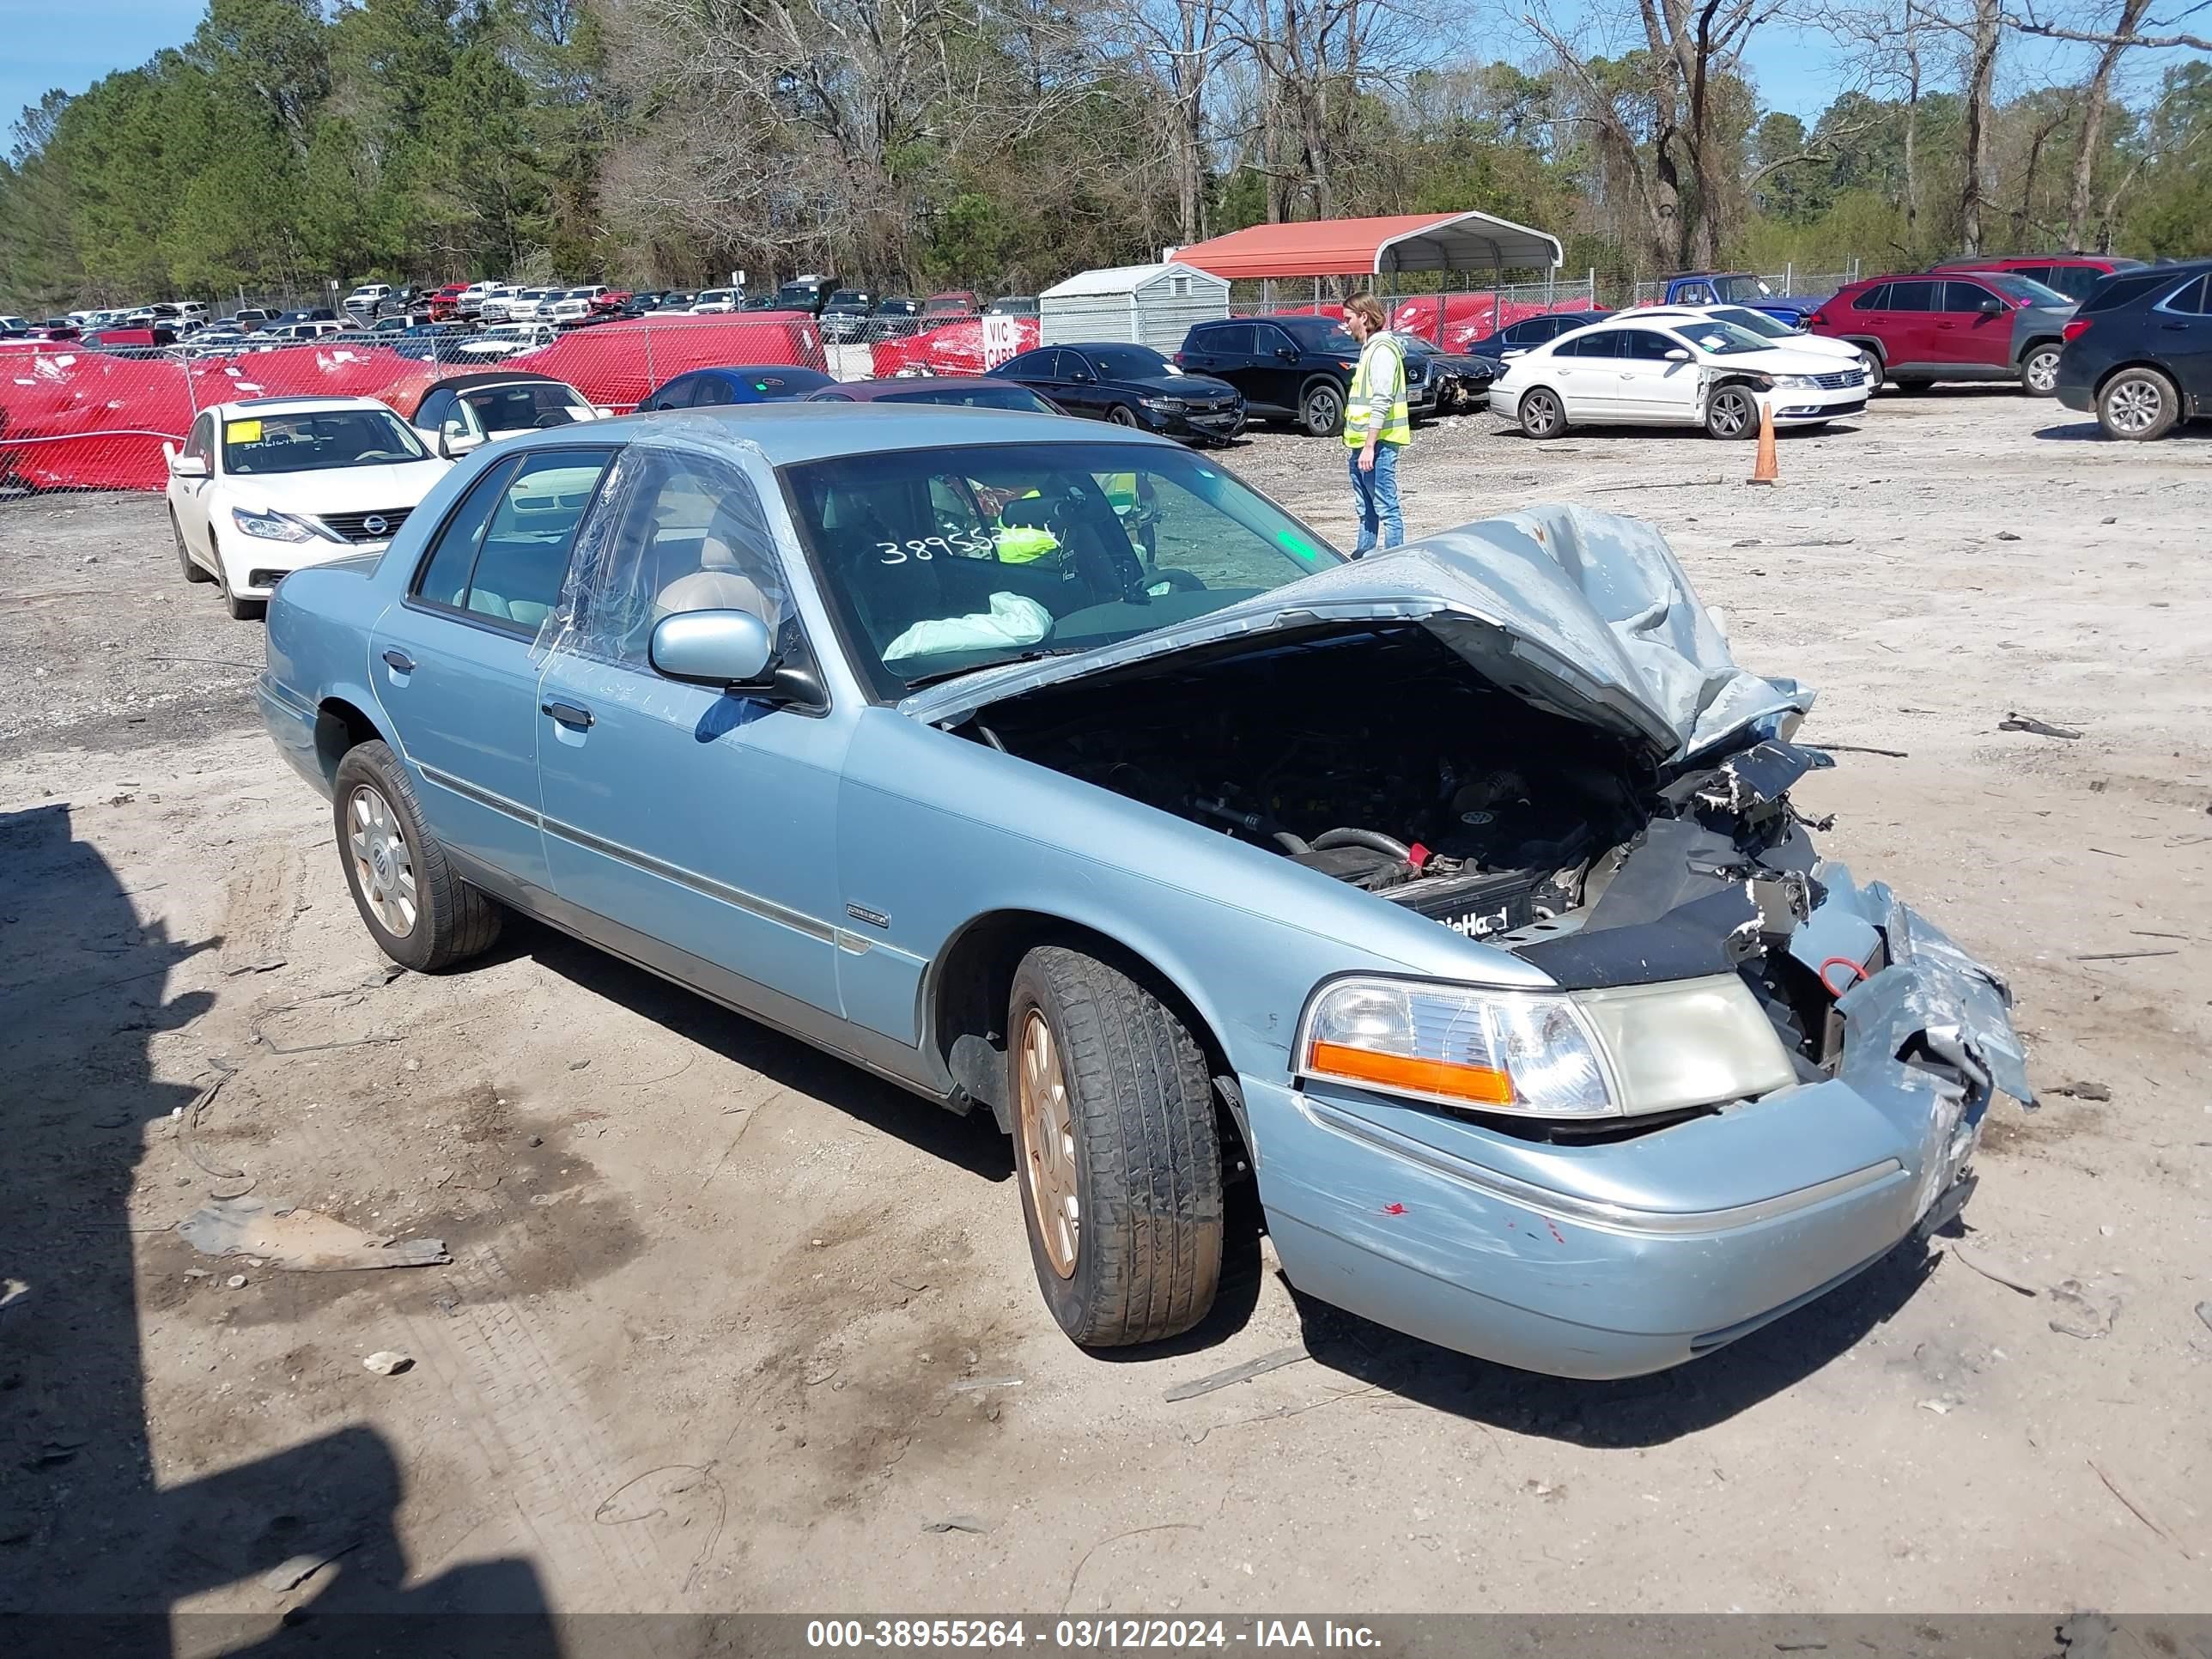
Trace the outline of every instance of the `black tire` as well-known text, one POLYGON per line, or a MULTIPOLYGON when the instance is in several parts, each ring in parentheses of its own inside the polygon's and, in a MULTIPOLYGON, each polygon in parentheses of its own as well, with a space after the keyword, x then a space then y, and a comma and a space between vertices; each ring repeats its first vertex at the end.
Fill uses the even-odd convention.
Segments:
POLYGON ((333 783, 334 821, 341 864, 357 909, 376 943, 392 961, 419 972, 441 972, 487 950, 498 937, 503 913, 494 902, 453 874, 436 839, 428 830, 404 769, 385 742, 373 739, 349 749, 338 763, 333 783), (381 801, 386 821, 401 839, 396 856, 364 793, 381 801), (411 894, 412 917, 391 901, 411 894), (411 875, 412 887, 395 878, 403 866, 411 875), (373 881, 390 897, 381 904, 370 886, 373 881), (380 860, 375 842, 386 840, 380 860))
POLYGON ((1181 1020, 1145 987, 1109 964, 1066 947, 1046 946, 1028 952, 1013 975, 1009 1011, 1009 1097, 1013 1105, 1018 1177, 1034 1265, 1045 1302, 1070 1340, 1087 1347, 1128 1346, 1171 1337, 1193 1327, 1209 1311, 1218 1285, 1224 1234, 1221 1156, 1210 1080, 1201 1051, 1181 1020), (1041 1024, 1061 1093, 1055 1098, 1025 1084, 1035 1027, 1041 1024))
POLYGON ((234 620, 245 621, 260 620, 265 616, 266 601, 238 598, 229 587, 218 547, 211 534, 209 546, 214 564, 214 580, 216 583, 229 615, 234 620))
POLYGON ((1748 388, 1740 385, 1725 385, 1715 390, 1708 400, 1705 425, 1709 437, 1734 441, 1757 437, 1760 426, 1759 405, 1756 395, 1748 388))
POLYGON ((1862 363, 1868 374, 1866 391, 1870 399, 1883 388, 1887 374, 1885 359, 1878 349, 1871 346, 1862 346, 1861 350, 1862 363))
POLYGON ((1109 422, 1126 428, 1136 428, 1139 423, 1135 414, 1127 405, 1116 404, 1109 407, 1106 417, 1109 422))
POLYGON ((185 580, 189 583, 206 583, 215 579, 191 558, 175 513, 172 509, 167 515, 179 561, 185 580))
POLYGON ((1547 387, 1535 387, 1523 395, 1518 406, 1517 417, 1522 430, 1528 438, 1540 440, 1559 436, 1566 430, 1564 406, 1557 393, 1547 387))
POLYGON ((1322 380, 1310 383, 1301 395, 1298 421, 1301 429, 1313 437, 1340 434, 1343 428, 1346 395, 1334 381, 1322 380))
POLYGON ((2099 389, 2096 408, 2099 423, 2107 436, 2120 441, 2147 441, 2163 437, 2179 421, 2180 406, 2178 392, 2171 379, 2154 368, 2135 367, 2117 373, 2099 389))
POLYGON ((2063 347, 2062 342, 2047 340, 2033 343, 2021 359, 2021 387, 2028 395, 2046 398, 2056 396, 2059 359, 2063 347))

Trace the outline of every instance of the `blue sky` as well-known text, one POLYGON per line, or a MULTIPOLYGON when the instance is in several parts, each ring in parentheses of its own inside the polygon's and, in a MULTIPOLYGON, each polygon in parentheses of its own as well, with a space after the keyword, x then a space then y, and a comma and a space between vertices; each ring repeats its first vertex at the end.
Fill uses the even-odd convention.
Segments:
MULTIPOLYGON (((162 47, 180 45, 190 37, 204 10, 204 0, 86 0, 76 6, 58 5, 55 0, 0 0, 0 38, 9 48, 0 58, 0 129, 12 126, 19 111, 55 85, 76 94, 111 70, 137 66, 162 47)), ((1832 42, 1819 32, 1770 25, 1755 37, 1750 59, 1765 106, 1810 118, 1846 83, 1832 42)), ((2016 39, 2008 42, 2003 81, 2027 76, 2064 50, 2016 39)), ((2137 74, 2174 60, 2170 54, 2134 53, 2137 74)), ((1564 0, 1557 14, 1571 17, 1577 9, 1575 0, 1564 0)), ((1488 32, 1491 40, 1517 37, 1518 29, 1488 32)), ((1512 3, 1504 8, 1511 18, 1521 8, 1512 3)))

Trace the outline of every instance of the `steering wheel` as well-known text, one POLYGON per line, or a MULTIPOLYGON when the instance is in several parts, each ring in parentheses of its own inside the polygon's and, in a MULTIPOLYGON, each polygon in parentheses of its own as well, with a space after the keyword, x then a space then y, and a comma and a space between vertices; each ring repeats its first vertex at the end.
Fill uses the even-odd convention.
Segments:
POLYGON ((570 417, 565 410, 548 410, 537 416, 532 423, 534 428, 549 429, 570 423, 570 417))

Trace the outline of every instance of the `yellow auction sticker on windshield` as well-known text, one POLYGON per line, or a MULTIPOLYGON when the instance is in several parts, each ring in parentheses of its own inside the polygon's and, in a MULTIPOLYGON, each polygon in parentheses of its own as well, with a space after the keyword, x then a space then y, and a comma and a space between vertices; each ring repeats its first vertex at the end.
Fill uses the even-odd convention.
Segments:
POLYGON ((226 423, 226 441, 235 444, 250 444, 260 442, 263 437, 263 423, 259 419, 229 422, 226 423))

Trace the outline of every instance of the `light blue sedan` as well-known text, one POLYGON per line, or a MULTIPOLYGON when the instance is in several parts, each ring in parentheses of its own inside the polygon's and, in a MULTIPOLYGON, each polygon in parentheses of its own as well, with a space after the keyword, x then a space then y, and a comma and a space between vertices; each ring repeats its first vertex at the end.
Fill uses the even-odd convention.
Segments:
POLYGON ((1703 1355, 1802 1304, 1957 1215, 1984 1113, 1999 1091, 2032 1104, 2002 982, 1911 911, 1814 852, 1786 791, 1826 757, 1790 741, 1810 695, 1740 669, 1656 531, 1574 507, 1532 508, 1355 563, 1212 461, 1164 441, 1019 412, 874 404, 657 415, 532 434, 465 459, 434 488, 385 553, 289 574, 270 605, 261 702, 278 748, 332 802, 342 864, 366 926, 395 962, 437 972, 485 950, 508 908, 527 913, 963 1113, 981 1105, 1013 1139, 1036 1279, 1061 1328, 1082 1345, 1140 1344, 1189 1328, 1214 1299, 1228 1187, 1252 1180, 1282 1271, 1312 1296, 1468 1353, 1562 1376, 1625 1376, 1703 1355))

